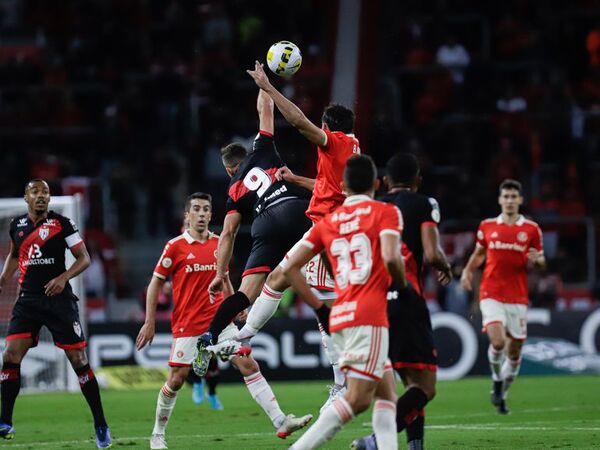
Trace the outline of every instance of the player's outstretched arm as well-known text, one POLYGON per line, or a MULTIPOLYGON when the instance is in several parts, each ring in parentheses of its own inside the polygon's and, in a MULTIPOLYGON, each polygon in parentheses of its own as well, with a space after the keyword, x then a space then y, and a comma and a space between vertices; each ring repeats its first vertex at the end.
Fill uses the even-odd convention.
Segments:
POLYGON ((155 318, 159 295, 162 288, 166 280, 153 276, 147 290, 146 301, 146 316, 145 321, 138 334, 136 341, 136 346, 137 350, 141 350, 146 344, 151 344, 155 334, 155 318))
POLYGON ((275 175, 277 180, 283 180, 297 185, 311 191, 314 190, 315 183, 315 179, 310 178, 297 175, 292 172, 287 166, 282 166, 284 167, 279 168, 275 175))
POLYGON ((264 70, 263 65, 259 62, 255 61, 255 70, 247 70, 247 72, 254 80, 258 87, 267 93, 273 100, 278 109, 287 121, 296 128, 311 142, 322 147, 327 144, 327 137, 324 131, 312 123, 305 115, 295 104, 280 93, 270 82, 264 70))
POLYGON ((268 133, 272 135, 274 134, 274 105, 273 101, 269 95, 263 90, 259 90, 257 101, 257 110, 259 118, 259 129, 268 133))
POLYGON ((452 278, 451 267, 441 246, 440 241, 439 232, 437 226, 421 226, 421 237, 425 258, 430 265, 439 271, 439 281, 444 285, 448 284, 452 278))
POLYGON ((478 269, 483 263, 485 259, 486 252, 486 248, 477 243, 475 249, 469 259, 462 273, 460 283, 464 290, 471 291, 473 288, 472 283, 473 275, 474 271, 478 269))
POLYGON ((219 293, 223 292, 228 271, 228 267, 232 257, 234 246, 234 242, 242 220, 242 216, 239 212, 234 212, 226 215, 223 226, 223 229, 219 237, 217 253, 217 269, 215 277, 208 287, 209 293, 212 298, 219 293))
POLYGON ((10 245, 10 249, 5 261, 2 271, 0 275, 0 293, 3 287, 8 280, 12 279, 15 273, 18 268, 18 258, 13 256, 14 245, 11 239, 10 245))
POLYGON ((48 282, 45 286, 45 295, 52 296, 59 294, 63 291, 65 286, 68 281, 81 273, 89 267, 91 259, 85 245, 82 241, 80 244, 70 249, 76 261, 71 266, 71 267, 61 274, 48 282))
POLYGON ((381 248, 381 255, 387 270, 390 274, 395 284, 402 287, 406 287, 407 283, 405 275, 405 268, 402 256, 400 250, 400 239, 398 235, 385 233, 380 236, 381 248))

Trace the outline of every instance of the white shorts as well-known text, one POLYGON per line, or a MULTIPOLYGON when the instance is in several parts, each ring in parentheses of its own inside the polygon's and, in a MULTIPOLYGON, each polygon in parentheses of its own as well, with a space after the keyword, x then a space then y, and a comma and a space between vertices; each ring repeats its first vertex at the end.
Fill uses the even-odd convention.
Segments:
POLYGON ((504 303, 493 299, 487 299, 480 300, 480 308, 482 315, 483 331, 485 331, 490 324, 497 323, 501 323, 509 335, 516 340, 525 340, 527 336, 527 305, 521 304, 504 303))
MULTIPOLYGON (((191 336, 187 337, 175 338, 172 343, 170 356, 168 365, 172 367, 190 367, 197 356, 197 344, 199 336, 191 336)), ((233 339, 239 329, 231 322, 219 335, 218 342, 233 339)))
POLYGON ((339 353, 339 367, 350 377, 366 379, 378 382, 382 379, 385 370, 391 370, 391 363, 388 357, 389 343, 389 335, 388 328, 384 327, 366 326, 358 326, 343 329, 332 334, 333 343, 339 353))
MULTIPOLYGON (((330 298, 333 293, 335 285, 333 279, 327 270, 325 265, 322 260, 321 254, 317 254, 302 268, 306 278, 307 284, 318 291, 317 297, 321 300, 335 299, 335 296, 330 298), (332 292, 332 294, 328 296, 327 292, 332 292)), ((279 265, 284 269, 286 268, 289 257, 293 254, 310 231, 310 230, 303 235, 303 239, 295 244, 286 254, 284 258, 279 265)))

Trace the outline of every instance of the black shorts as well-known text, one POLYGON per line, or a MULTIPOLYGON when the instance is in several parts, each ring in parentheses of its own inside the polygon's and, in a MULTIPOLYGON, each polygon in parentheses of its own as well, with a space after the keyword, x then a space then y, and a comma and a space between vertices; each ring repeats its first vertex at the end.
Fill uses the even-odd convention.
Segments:
POLYGON ((301 198, 294 198, 281 202, 269 207, 255 218, 251 226, 252 245, 249 257, 246 264, 243 276, 255 273, 267 273, 272 271, 282 260, 286 254, 304 235, 313 225, 305 214, 310 200, 301 198))
POLYGON ((55 345, 65 350, 82 348, 87 345, 79 319, 79 314, 75 296, 71 294, 51 297, 21 293, 14 306, 7 333, 6 340, 33 338, 33 346, 37 345, 41 327, 46 326, 52 335, 55 345))
POLYGON ((388 293, 388 302, 389 336, 390 344, 389 355, 394 369, 410 368, 433 371, 437 371, 437 352, 435 348, 429 311, 426 304, 426 300, 422 297, 410 285, 406 289, 396 290, 391 289, 388 293))

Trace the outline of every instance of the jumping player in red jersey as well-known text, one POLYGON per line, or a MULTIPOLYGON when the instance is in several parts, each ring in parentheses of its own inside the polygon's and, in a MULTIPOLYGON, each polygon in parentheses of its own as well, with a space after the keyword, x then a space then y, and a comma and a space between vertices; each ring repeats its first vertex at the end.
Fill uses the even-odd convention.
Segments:
POLYGON ((510 386, 519 372, 521 361, 521 349, 527 335, 527 308, 528 302, 527 271, 528 267, 545 268, 546 262, 543 251, 542 233, 538 224, 523 217, 518 211, 523 202, 521 185, 518 181, 507 179, 500 184, 498 201, 502 211, 498 217, 482 221, 477 232, 477 240, 476 247, 461 276, 461 286, 467 290, 472 290, 473 272, 486 261, 479 293, 483 325, 490 341, 488 356, 492 375, 493 387, 491 394, 492 403, 500 414, 509 414, 505 400, 510 386))
POLYGON ((403 261, 400 249, 400 237, 402 229, 402 215, 394 205, 373 200, 372 196, 378 185, 374 163, 368 156, 356 156, 347 160, 343 184, 348 195, 343 205, 317 223, 289 258, 285 272, 295 291, 305 299, 317 300, 300 269, 315 255, 325 249, 335 274, 335 286, 337 297, 332 308, 329 323, 333 343, 340 353, 340 366, 347 374, 348 392, 334 400, 321 414, 318 420, 290 448, 294 450, 307 450, 321 447, 355 416, 368 408, 375 396, 375 402, 372 420, 374 430, 380 449, 397 449, 396 424, 396 399, 392 368, 388 358, 388 341, 387 292, 391 281, 402 287, 406 286, 403 261))
MULTIPOLYGON (((426 263, 438 271, 438 280, 445 285, 451 280, 450 266, 441 247, 437 226, 442 217, 436 199, 417 193, 421 183, 419 163, 416 157, 409 153, 398 153, 387 162, 384 180, 388 193, 378 199, 393 204, 399 208, 403 216, 402 251, 405 263, 408 286, 402 289, 392 285, 388 292, 388 316, 390 323, 390 359, 394 368, 398 371, 406 390, 398 400, 396 421, 398 432, 406 429, 408 450, 422 450, 424 446, 425 405, 435 397, 436 387, 437 359, 430 316, 423 293, 422 274, 426 263)), ((358 450, 377 450, 378 446, 374 434, 353 441, 351 448, 358 450)))
POLYGON ((10 250, 0 276, 0 290, 19 268, 19 292, 13 311, 6 338, 7 344, 3 354, 3 367, 0 373, 1 393, 0 438, 13 439, 15 430, 12 425, 13 408, 21 386, 20 370, 21 362, 30 348, 37 345, 40 329, 45 325, 52 335, 55 345, 63 349, 78 377, 81 390, 93 414, 97 448, 109 448, 113 443, 104 415, 98 383, 90 366, 85 351, 86 343, 80 323, 76 297, 68 281, 83 272, 90 265, 90 258, 85 245, 73 221, 48 209, 51 197, 48 185, 44 180, 34 179, 27 183, 24 197, 29 212, 12 220, 10 227, 10 250), (69 269, 65 269, 65 251, 67 247, 76 259, 69 269))
MULTIPOLYGON (((167 243, 154 271, 147 295, 147 318, 136 339, 136 347, 140 350, 147 344, 151 343, 155 333, 155 322, 154 317, 159 290, 170 275, 173 280, 174 309, 172 316, 172 332, 174 340, 169 361, 170 369, 168 379, 158 394, 155 422, 150 442, 150 449, 166 449, 165 429, 175 405, 177 393, 184 383, 197 352, 196 345, 199 336, 206 331, 223 298, 223 294, 211 298, 208 293, 208 286, 215 276, 217 264, 217 249, 219 237, 208 230, 212 213, 211 196, 203 193, 195 193, 186 198, 185 213, 189 228, 180 235, 167 243)), ((241 373, 251 395, 270 418, 280 437, 285 437, 308 423, 312 416, 297 418, 283 413, 268 383, 261 373, 258 365, 253 358, 232 355, 231 362, 241 373)), ((231 340, 238 328, 231 322, 218 337, 219 342, 231 340)), ((233 288, 226 275, 224 294, 232 294, 233 288)))

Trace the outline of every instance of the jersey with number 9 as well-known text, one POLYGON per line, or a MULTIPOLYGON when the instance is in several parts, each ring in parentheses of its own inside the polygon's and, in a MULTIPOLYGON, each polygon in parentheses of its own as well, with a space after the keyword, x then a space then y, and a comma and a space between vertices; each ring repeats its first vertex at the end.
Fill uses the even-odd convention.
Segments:
POLYGON ((387 312, 387 292, 391 279, 381 255, 381 237, 386 234, 401 235, 403 225, 401 213, 396 206, 376 201, 365 195, 356 195, 347 198, 342 205, 332 213, 327 215, 313 227, 303 241, 315 254, 325 249, 335 275, 335 289, 337 296, 330 315, 330 330, 334 332, 349 327, 367 325, 388 327, 387 312))

